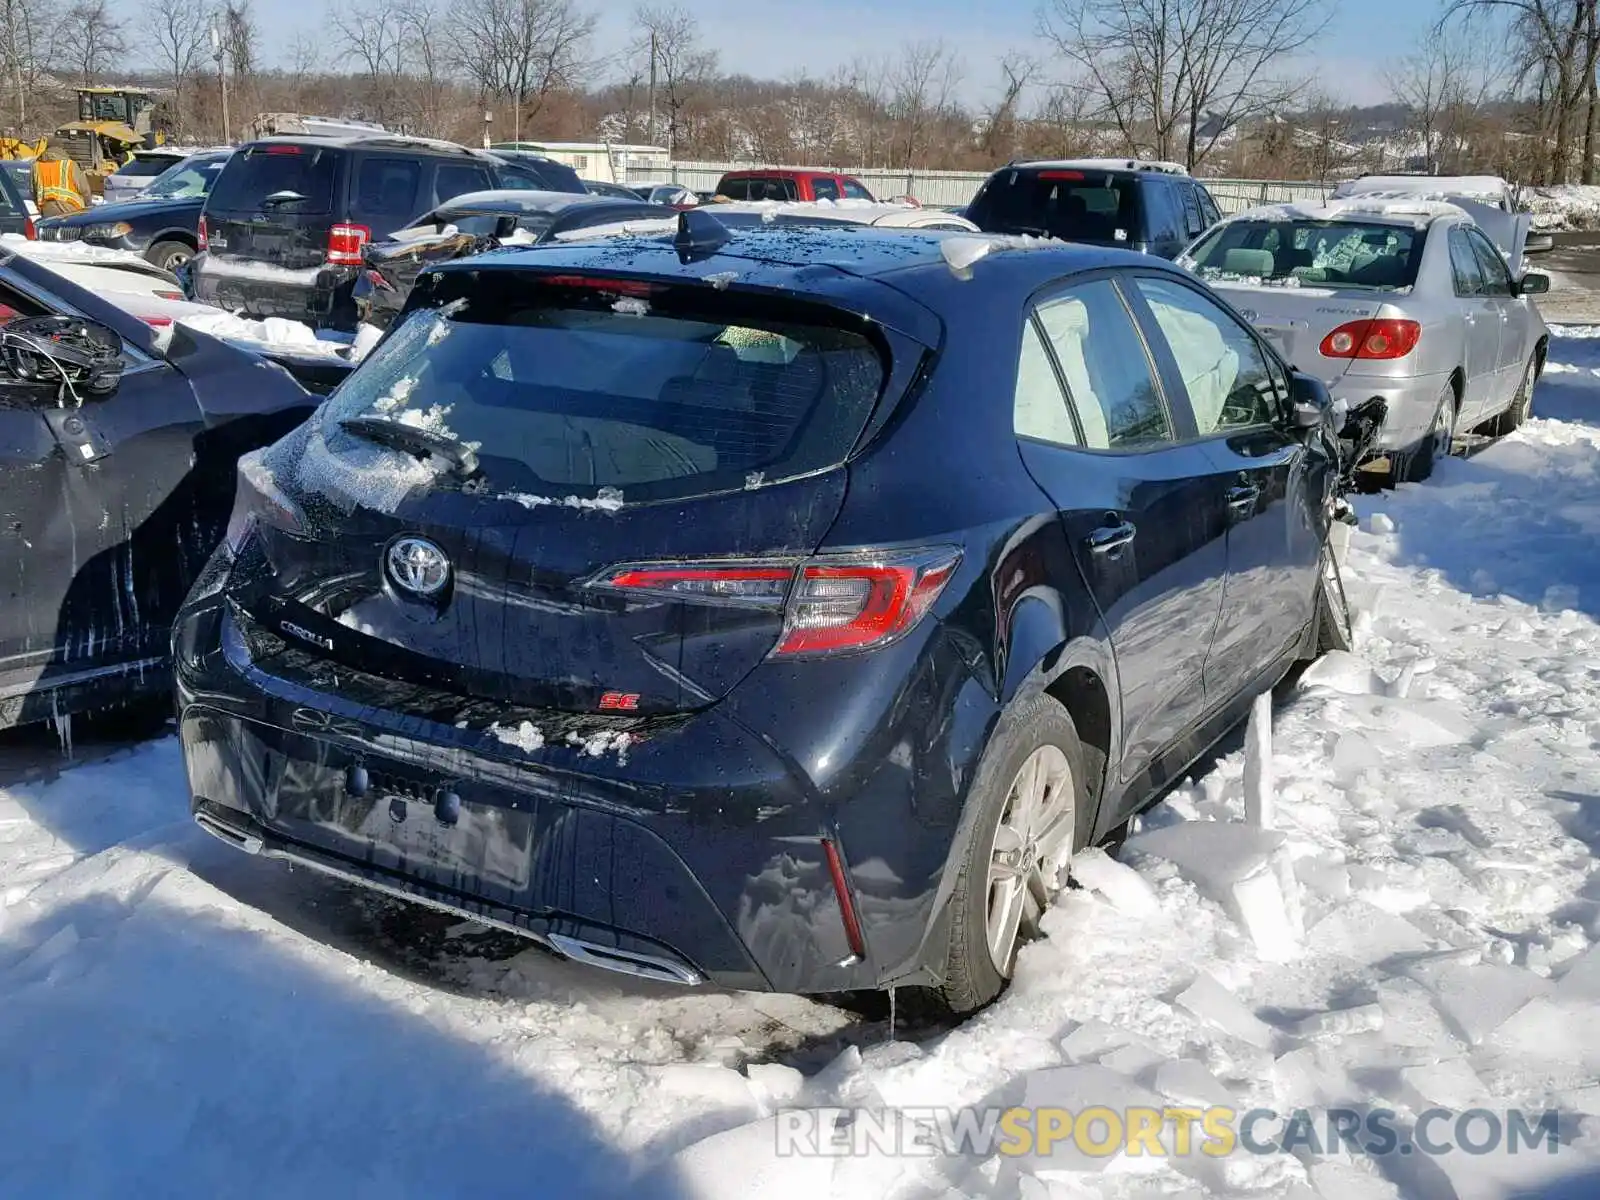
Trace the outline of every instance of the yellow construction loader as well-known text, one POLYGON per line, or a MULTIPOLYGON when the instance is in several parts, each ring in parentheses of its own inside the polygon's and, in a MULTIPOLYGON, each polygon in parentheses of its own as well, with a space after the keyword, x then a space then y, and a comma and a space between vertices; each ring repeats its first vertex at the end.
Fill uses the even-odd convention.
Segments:
POLYGON ((53 134, 32 143, 16 138, 0 138, 0 159, 37 158, 52 146, 61 150, 84 170, 94 194, 103 192, 104 179, 129 159, 134 151, 164 144, 165 136, 163 107, 150 92, 115 88, 88 87, 77 89, 78 119, 62 124, 53 134))

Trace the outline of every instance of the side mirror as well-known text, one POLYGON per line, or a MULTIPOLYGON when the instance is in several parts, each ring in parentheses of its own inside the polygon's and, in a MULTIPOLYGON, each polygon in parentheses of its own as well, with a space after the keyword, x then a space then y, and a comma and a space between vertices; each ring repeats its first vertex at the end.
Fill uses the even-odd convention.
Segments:
POLYGON ((1314 377, 1297 371, 1291 374, 1290 392, 1291 406, 1290 424, 1293 429, 1303 431, 1314 429, 1326 423, 1332 408, 1332 401, 1324 384, 1314 377))
POLYGON ((1550 289, 1550 279, 1548 275, 1535 272, 1528 272, 1518 281, 1516 291, 1518 295, 1539 295, 1548 293, 1550 289))
POLYGON ((1555 246, 1553 235, 1546 233, 1541 234, 1531 234, 1524 240, 1523 251, 1524 255, 1548 253, 1554 250, 1555 246))

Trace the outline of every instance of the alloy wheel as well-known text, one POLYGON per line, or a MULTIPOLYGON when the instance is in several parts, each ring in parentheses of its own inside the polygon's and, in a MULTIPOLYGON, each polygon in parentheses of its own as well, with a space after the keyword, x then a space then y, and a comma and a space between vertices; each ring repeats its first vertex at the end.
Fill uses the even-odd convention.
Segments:
POLYGON ((1439 406, 1430 435, 1433 441, 1433 454, 1436 461, 1449 456, 1453 448, 1454 432, 1457 414, 1453 390, 1447 388, 1439 406))
POLYGON ((1059 885, 1058 880, 1072 846, 1075 826, 1075 784, 1067 756, 1055 745, 1039 746, 1023 763, 1011 785, 992 841, 988 879, 986 937, 991 959, 1000 976, 1009 978, 1019 936, 1025 928, 1033 928, 1059 885))

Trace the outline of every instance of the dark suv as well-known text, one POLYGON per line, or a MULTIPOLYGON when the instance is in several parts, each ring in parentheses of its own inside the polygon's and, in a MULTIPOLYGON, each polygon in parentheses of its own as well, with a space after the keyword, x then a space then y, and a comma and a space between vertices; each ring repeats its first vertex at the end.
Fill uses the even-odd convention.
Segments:
POLYGON ((1061 240, 1126 248, 1172 260, 1199 234, 1220 219, 1220 210, 1208 190, 1176 165, 1131 159, 1087 159, 1077 160, 1013 162, 991 175, 964 213, 984 231, 1054 237, 1061 240))
POLYGON ((233 155, 208 196, 200 227, 200 253, 195 260, 191 285, 197 299, 256 317, 279 316, 346 331, 356 328, 357 315, 352 293, 367 243, 385 238, 420 214, 456 196, 502 186, 508 164, 488 154, 447 143, 376 133, 349 137, 296 136, 267 138, 244 146, 233 155))

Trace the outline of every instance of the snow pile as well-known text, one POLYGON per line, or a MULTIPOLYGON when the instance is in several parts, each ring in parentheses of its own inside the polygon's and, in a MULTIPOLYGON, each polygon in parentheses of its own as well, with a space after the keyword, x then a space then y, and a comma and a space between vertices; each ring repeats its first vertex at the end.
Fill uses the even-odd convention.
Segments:
POLYGON ((1525 189, 1521 197, 1523 207, 1533 215, 1533 229, 1543 231, 1575 231, 1600 230, 1600 185, 1558 185, 1554 186, 1525 189))
POLYGON ((311 357, 324 357, 360 362, 383 334, 372 326, 362 325, 354 338, 331 330, 316 330, 304 323, 284 318, 272 317, 256 320, 217 310, 211 312, 189 313, 178 318, 180 324, 234 344, 311 357))
POLYGON ((619 511, 624 505, 623 492, 613 487, 599 487, 594 498, 586 498, 570 495, 560 499, 517 492, 500 493, 500 499, 511 501, 531 510, 549 506, 563 507, 580 510, 588 510, 612 513, 619 511))
MULTIPOLYGON (((1361 651, 1315 665, 1277 711, 1260 788, 1271 788, 1271 820, 1246 821, 1246 755, 1235 750, 1177 789, 1117 854, 1085 853, 1000 1002, 951 1031, 890 1041, 885 1024, 797 998, 678 989, 580 969, 533 948, 507 958, 481 927, 412 910, 214 843, 188 822, 186 781, 175 738, 112 753, 78 746, 91 762, 0 788, 0 1058, 15 1065, 0 1096, 7 1132, 0 1159, 8 1195, 313 1194, 878 1198, 992 1196, 1010 1200, 1496 1200, 1600 1194, 1600 561, 1592 551, 1600 526, 1600 339, 1561 330, 1525 429, 1468 461, 1448 460, 1429 483, 1362 500, 1346 558, 1361 651), (925 1138, 927 1106, 981 1105, 988 1112, 1018 1106, 1210 1105, 1308 1112, 1318 1132, 1330 1109, 1388 1110, 1402 1135, 1429 1109, 1559 1112, 1559 1151, 1372 1155, 1345 1149, 1152 1157, 1123 1150, 1088 1156, 1071 1140, 1025 1155, 925 1152, 788 1158, 777 1151, 793 1105, 845 1142, 867 1130, 925 1138), (1279 901, 1239 885, 1271 877, 1305 929, 1288 956, 1257 936, 1279 901)), ((611 732, 571 738, 573 762, 626 749, 611 732)), ((533 742, 533 726, 496 733, 533 742)))
POLYGON ((0 250, 13 252, 48 266, 52 261, 130 267, 152 276, 163 274, 138 253, 81 242, 51 242, 31 241, 17 233, 0 233, 0 250))

